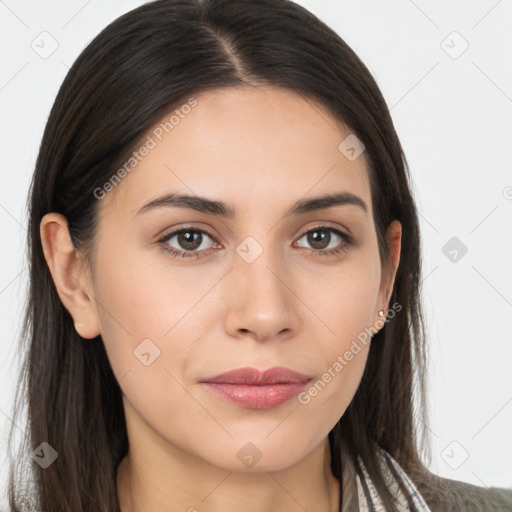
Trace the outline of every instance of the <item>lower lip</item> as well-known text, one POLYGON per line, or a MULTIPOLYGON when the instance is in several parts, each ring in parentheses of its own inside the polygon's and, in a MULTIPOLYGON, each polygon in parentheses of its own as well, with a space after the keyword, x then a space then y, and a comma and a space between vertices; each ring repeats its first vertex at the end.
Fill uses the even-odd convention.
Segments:
POLYGON ((246 408, 259 409, 268 409, 276 407, 286 402, 300 393, 300 392, 310 381, 302 383, 280 383, 264 385, 252 385, 221 383, 206 382, 201 383, 211 391, 230 402, 246 408))

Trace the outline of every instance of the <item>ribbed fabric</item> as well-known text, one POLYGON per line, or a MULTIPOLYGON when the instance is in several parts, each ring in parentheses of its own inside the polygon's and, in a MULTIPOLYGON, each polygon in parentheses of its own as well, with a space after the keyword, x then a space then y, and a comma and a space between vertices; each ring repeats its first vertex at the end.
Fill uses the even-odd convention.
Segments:
MULTIPOLYGON (((386 452, 382 451, 379 457, 385 481, 392 495, 394 496, 397 509, 401 512, 432 512, 422 497, 413 483, 395 460, 386 452), (397 480, 397 476, 411 495, 412 499, 409 502, 401 490, 397 480)), ((357 486, 358 504, 358 510, 361 512, 386 512, 384 506, 370 477, 360 457, 358 457, 355 477, 357 486)))

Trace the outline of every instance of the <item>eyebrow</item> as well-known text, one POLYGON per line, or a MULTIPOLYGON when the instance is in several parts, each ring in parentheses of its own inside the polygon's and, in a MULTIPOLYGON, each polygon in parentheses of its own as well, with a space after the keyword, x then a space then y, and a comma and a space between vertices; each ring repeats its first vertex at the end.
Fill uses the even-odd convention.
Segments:
MULTIPOLYGON (((175 207, 192 209, 202 213, 210 213, 231 219, 236 217, 236 210, 222 201, 218 201, 202 197, 185 194, 167 194, 151 201, 143 206, 136 214, 136 216, 154 209, 162 207, 175 207)), ((284 215, 297 215, 328 208, 336 206, 349 205, 353 205, 361 208, 364 212, 368 213, 368 209, 364 200, 350 192, 343 191, 338 193, 328 194, 313 198, 298 200, 284 215)))

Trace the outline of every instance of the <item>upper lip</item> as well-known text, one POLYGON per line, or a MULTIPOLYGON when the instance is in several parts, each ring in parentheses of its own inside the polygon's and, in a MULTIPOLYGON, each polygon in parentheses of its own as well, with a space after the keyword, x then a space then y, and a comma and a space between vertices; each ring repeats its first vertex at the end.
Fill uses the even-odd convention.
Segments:
POLYGON ((207 382, 256 385, 261 385, 281 383, 304 383, 312 379, 311 377, 284 367, 276 367, 265 370, 260 370, 249 367, 245 367, 228 371, 213 377, 200 381, 207 382))

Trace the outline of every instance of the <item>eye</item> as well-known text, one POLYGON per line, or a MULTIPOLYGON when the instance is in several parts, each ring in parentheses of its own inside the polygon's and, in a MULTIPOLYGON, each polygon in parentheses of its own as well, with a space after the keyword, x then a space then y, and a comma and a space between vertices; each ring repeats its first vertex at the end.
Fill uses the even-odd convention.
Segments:
MULTIPOLYGON (((213 235, 206 230, 192 227, 185 227, 166 235, 158 241, 163 250, 170 253, 177 258, 198 258, 203 256, 203 253, 210 249, 223 247, 216 240, 213 235)), ((337 229, 327 226, 317 226, 303 234, 297 241, 299 247, 309 248, 303 245, 308 243, 311 247, 310 252, 315 256, 331 256, 347 250, 353 244, 353 240, 351 236, 337 229), (305 238, 305 242, 300 241, 305 238)))
POLYGON ((298 241, 300 247, 304 247, 305 243, 311 245, 311 251, 317 255, 334 255, 347 250, 353 241, 351 236, 337 229, 327 226, 318 226, 303 234, 298 241), (301 242, 304 238, 306 242, 301 242))
POLYGON ((171 253, 173 256, 186 258, 189 257, 200 257, 200 253, 211 248, 215 245, 219 245, 211 234, 204 229, 192 228, 183 228, 167 235, 158 241, 163 249, 171 253), (213 244, 208 244, 208 239, 212 240, 213 244), (177 247, 172 245, 171 242, 177 245, 177 247))

